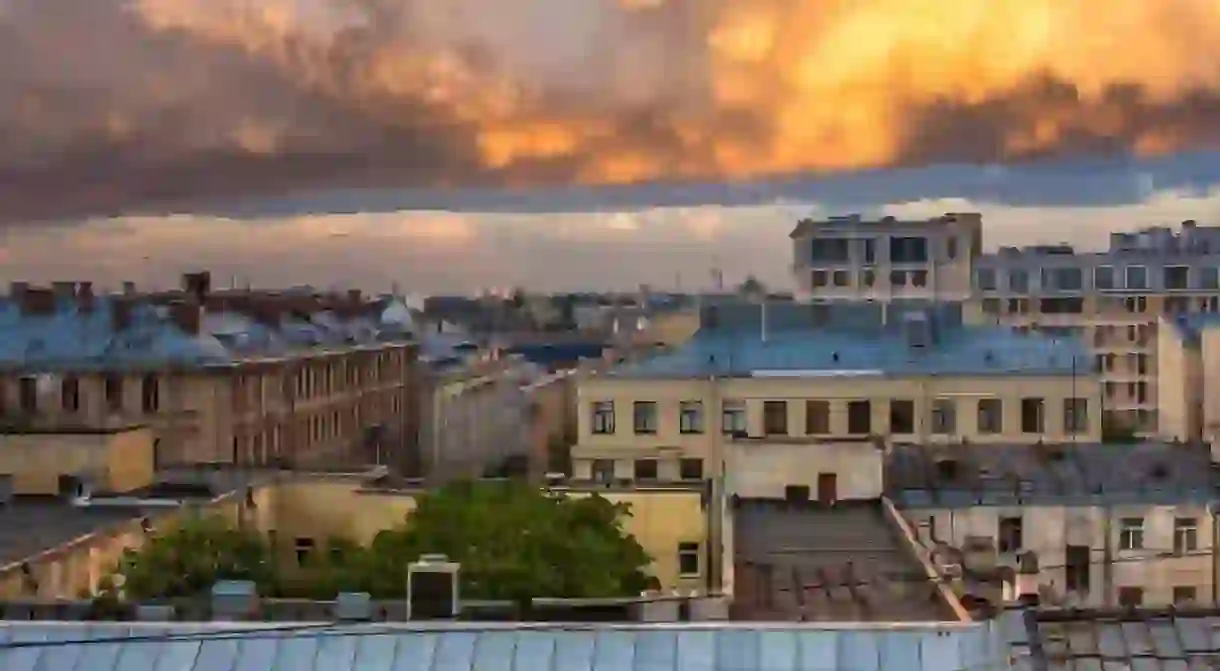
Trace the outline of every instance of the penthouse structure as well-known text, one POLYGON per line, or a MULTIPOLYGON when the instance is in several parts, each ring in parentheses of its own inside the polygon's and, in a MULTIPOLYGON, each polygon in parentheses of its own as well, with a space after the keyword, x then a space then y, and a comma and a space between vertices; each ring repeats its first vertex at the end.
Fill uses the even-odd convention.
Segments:
POLYGON ((181 291, 142 295, 129 286, 123 294, 95 295, 89 283, 58 283, 46 289, 15 282, 0 310, 0 416, 5 432, 49 434, 98 430, 136 422, 153 431, 156 467, 184 464, 299 465, 349 459, 360 463, 405 461, 415 440, 413 381, 416 350, 405 308, 394 299, 369 300, 356 291, 339 296, 304 292, 212 291, 208 273, 185 275, 181 291))

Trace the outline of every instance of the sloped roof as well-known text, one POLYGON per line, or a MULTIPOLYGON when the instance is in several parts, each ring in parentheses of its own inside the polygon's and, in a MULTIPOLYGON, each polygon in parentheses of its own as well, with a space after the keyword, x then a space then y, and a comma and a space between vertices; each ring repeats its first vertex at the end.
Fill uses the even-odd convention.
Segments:
POLYGON ((813 669, 853 671, 929 671, 1008 668, 1008 651, 993 623, 915 626, 833 626, 706 624, 627 626, 484 624, 301 626, 293 630, 267 625, 205 624, 201 625, 42 623, 6 622, 0 625, 0 667, 8 671, 72 670, 77 671, 415 671, 713 671, 803 671, 813 669))

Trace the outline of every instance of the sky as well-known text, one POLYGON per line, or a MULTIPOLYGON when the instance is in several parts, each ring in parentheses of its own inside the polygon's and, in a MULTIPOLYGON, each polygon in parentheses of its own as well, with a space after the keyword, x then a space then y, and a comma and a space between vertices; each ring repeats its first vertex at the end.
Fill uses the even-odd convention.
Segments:
POLYGON ((552 288, 687 284, 697 286, 716 256, 729 278, 752 270, 775 283, 783 281, 785 234, 797 214, 897 211, 929 216, 947 208, 984 211, 991 240, 1093 237, 1102 229, 1212 216, 1211 188, 1220 180, 1220 57, 1220 4, 1209 0, 446 0, 0 0, 0 276, 36 279, 82 274, 107 283, 129 278, 164 284, 184 266, 205 266, 258 283, 343 281, 373 286, 396 280, 424 291, 456 291, 513 283, 552 288))

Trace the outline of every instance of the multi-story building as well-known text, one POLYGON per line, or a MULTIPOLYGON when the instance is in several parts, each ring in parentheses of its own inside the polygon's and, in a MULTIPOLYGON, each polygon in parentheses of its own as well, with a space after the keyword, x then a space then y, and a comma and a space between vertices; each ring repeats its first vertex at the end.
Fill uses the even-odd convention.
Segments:
POLYGON ((982 254, 981 217, 976 214, 951 214, 924 222, 909 222, 888 218, 866 222, 856 215, 819 222, 802 220, 792 234, 794 245, 794 278, 803 298, 884 301, 899 297, 922 297, 938 300, 971 300, 965 315, 968 322, 1002 324, 1059 336, 1081 336, 1091 343, 1103 378, 1103 417, 1108 428, 1148 435, 1158 432, 1157 359, 1154 346, 1159 316, 1195 312, 1212 313, 1220 310, 1220 229, 1202 228, 1189 220, 1177 231, 1165 227, 1112 235, 1107 251, 1085 253, 1066 245, 1038 245, 982 254))
POLYGON ((157 466, 209 462, 252 465, 301 464, 340 460, 392 463, 404 459, 415 439, 414 366, 416 349, 409 326, 394 317, 405 313, 386 300, 368 301, 357 292, 341 295, 211 290, 209 276, 205 273, 185 276, 183 291, 153 294, 94 295, 90 283, 56 283, 50 290, 16 283, 0 311, 0 416, 9 430, 97 427, 130 420, 149 425, 155 434, 157 466))
POLYGON ((981 214, 948 214, 931 220, 910 221, 887 217, 874 221, 865 220, 858 214, 819 221, 810 219, 800 221, 790 235, 793 245, 793 271, 798 298, 804 300, 866 300, 923 299, 961 301, 970 298, 973 261, 982 254, 981 214))
POLYGON ((880 481, 860 481, 852 463, 880 459, 870 440, 886 443, 1025 443, 1092 441, 1100 439, 1099 388, 1091 357, 1080 343, 992 327, 973 327, 961 324, 959 306, 926 307, 899 304, 809 305, 788 303, 744 307, 756 316, 753 324, 725 306, 706 311, 703 331, 681 349, 582 380, 578 393, 580 438, 573 450, 575 478, 605 481, 660 481, 703 480, 740 457, 742 469, 729 468, 733 492, 744 497, 872 498, 880 494, 880 481))
POLYGON ((1213 507, 1220 478, 1207 447, 1159 443, 1132 445, 1049 445, 1034 449, 1024 445, 998 445, 980 449, 901 445, 886 458, 887 494, 917 529, 922 544, 937 548, 944 564, 957 564, 971 592, 996 602, 1000 590, 994 587, 996 576, 1034 558, 1044 604, 1091 608, 1215 604, 1217 521, 1213 507))

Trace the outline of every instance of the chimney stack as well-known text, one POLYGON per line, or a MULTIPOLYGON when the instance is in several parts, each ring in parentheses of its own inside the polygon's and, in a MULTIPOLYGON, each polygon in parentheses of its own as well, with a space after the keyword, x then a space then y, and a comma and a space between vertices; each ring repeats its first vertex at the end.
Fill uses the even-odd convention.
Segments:
POLYGON ((202 312, 200 305, 192 299, 174 301, 170 306, 170 315, 176 325, 184 332, 189 335, 198 335, 200 331, 202 312))
POLYGON ((182 289, 193 297, 198 305, 205 305, 211 289, 211 279, 210 272, 206 271, 192 273, 186 273, 182 275, 182 289))
POLYGON ((24 300, 26 292, 29 290, 29 283, 24 281, 12 281, 10 285, 9 297, 16 305, 20 306, 24 305, 24 300))
POLYGON ((111 304, 112 329, 117 332, 125 331, 131 324, 132 302, 127 296, 114 297, 111 304))
POLYGON ((122 294, 126 296, 131 296, 136 294, 136 284, 131 281, 123 281, 122 284, 122 294))
POLYGON ((92 286, 92 282, 83 281, 78 283, 76 297, 79 311, 86 313, 91 313, 95 306, 95 297, 92 286))
POLYGON ((70 302, 75 298, 76 292, 76 283, 68 281, 56 281, 52 283, 52 290, 57 304, 63 302, 70 302))
POLYGON ((26 316, 45 316, 54 315, 56 308, 56 296, 53 290, 42 288, 27 288, 24 292, 21 307, 22 314, 26 316))

